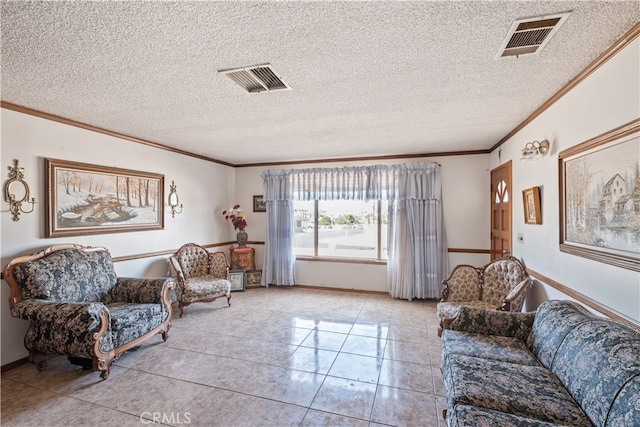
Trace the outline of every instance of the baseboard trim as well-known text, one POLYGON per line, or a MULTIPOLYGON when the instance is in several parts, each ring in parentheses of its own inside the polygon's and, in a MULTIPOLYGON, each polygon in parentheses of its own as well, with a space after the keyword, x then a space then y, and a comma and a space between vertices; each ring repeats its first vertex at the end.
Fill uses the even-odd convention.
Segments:
POLYGON ((25 357, 9 363, 0 367, 0 372, 3 373, 12 369, 16 368, 25 364, 29 363, 29 361, 28 357, 25 357))

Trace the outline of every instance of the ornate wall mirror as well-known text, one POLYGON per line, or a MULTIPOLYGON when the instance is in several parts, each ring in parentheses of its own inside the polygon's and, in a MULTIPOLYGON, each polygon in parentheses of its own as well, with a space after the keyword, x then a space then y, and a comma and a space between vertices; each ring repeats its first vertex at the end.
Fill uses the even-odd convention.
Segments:
POLYGON ((4 190, 4 199, 10 206, 10 211, 13 215, 13 221, 19 221, 19 217, 20 213, 32 213, 36 202, 34 197, 30 199, 30 190, 28 185, 24 179, 24 168, 19 166, 19 161, 14 158, 14 167, 8 167, 9 171, 9 180, 5 183, 4 190), (30 211, 25 211, 21 205, 26 202, 32 205, 30 211))
POLYGON ((179 198, 177 192, 177 187, 172 179, 172 182, 170 186, 170 190, 168 198, 168 205, 170 209, 173 219, 176 214, 180 214, 182 211, 183 205, 179 203, 179 198))

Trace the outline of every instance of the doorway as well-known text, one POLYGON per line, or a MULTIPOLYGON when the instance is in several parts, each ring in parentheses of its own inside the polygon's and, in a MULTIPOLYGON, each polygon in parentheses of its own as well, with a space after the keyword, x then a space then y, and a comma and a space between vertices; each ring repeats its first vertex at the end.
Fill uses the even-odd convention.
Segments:
POLYGON ((496 168, 491 171, 491 261, 511 254, 512 244, 512 202, 513 198, 512 185, 512 161, 508 162, 496 168))

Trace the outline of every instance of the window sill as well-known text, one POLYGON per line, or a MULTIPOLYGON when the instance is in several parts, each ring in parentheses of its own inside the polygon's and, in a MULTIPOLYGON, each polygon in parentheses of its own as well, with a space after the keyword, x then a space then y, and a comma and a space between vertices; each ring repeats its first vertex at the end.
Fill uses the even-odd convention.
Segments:
POLYGON ((359 258, 349 258, 327 257, 319 257, 298 255, 296 257, 296 261, 305 261, 322 262, 345 263, 359 264, 376 265, 387 265, 387 260, 378 260, 359 258))

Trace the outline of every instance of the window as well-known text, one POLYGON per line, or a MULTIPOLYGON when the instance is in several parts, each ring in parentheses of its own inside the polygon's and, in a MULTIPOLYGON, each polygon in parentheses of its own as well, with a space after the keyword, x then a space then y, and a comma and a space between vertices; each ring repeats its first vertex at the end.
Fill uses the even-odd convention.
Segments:
POLYGON ((323 201, 300 201, 294 202, 294 243, 296 255, 310 256, 387 260, 387 201, 357 201, 345 200, 323 201))

